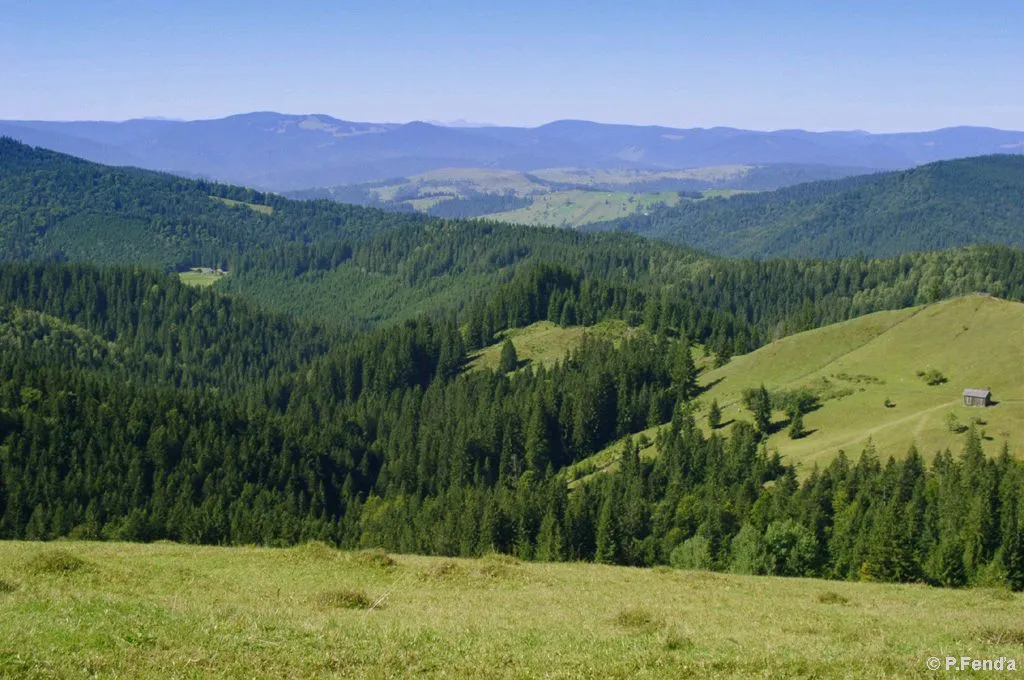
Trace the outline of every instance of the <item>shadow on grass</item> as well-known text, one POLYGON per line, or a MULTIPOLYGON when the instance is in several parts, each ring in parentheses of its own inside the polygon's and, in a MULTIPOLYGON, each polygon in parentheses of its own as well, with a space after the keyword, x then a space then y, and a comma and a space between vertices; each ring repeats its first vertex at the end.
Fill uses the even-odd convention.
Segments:
POLYGON ((700 396, 709 391, 726 379, 722 377, 712 381, 704 386, 699 386, 694 397, 695 398, 700 396))

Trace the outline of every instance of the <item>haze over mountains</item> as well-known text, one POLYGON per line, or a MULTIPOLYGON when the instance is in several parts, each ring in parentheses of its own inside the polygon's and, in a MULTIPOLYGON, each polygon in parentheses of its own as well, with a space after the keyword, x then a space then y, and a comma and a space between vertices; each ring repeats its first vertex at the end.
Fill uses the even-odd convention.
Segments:
POLYGON ((839 166, 869 170, 909 168, 924 163, 967 156, 1024 152, 1024 132, 962 126, 926 132, 874 134, 863 132, 752 131, 729 128, 682 129, 563 120, 532 128, 500 127, 446 127, 420 122, 402 124, 343 121, 326 115, 292 115, 261 111, 212 120, 186 121, 143 119, 115 122, 0 121, 0 134, 31 144, 108 164, 129 165, 195 177, 204 177, 277 191, 336 185, 407 176, 443 168, 485 167, 520 171, 567 167, 656 170, 742 164, 801 164, 839 166))

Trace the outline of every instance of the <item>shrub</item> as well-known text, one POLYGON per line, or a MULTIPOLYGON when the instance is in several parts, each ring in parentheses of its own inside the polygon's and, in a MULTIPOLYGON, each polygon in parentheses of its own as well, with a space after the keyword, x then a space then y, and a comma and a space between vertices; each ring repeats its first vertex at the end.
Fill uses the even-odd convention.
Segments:
POLYGON ((421 577, 425 580, 450 580, 462 576, 464 572, 463 568, 457 563, 451 560, 444 560, 432 565, 424 571, 421 577))
POLYGON ((1024 645, 1024 628, 1010 629, 1004 629, 991 628, 980 631, 979 638, 984 642, 989 644, 1004 645, 1024 645))
POLYGON ((710 569, 713 565, 712 557, 710 551, 710 542, 704 536, 694 536, 675 548, 670 555, 670 564, 677 569, 710 569))
POLYGON ((510 555, 499 553, 489 553, 478 562, 479 566, 476 573, 480 576, 491 579, 507 579, 515 577, 519 573, 517 568, 521 563, 519 559, 510 555))
POLYGON ((354 560, 357 564, 368 567, 379 568, 391 568, 397 564, 395 560, 383 549, 378 548, 376 549, 364 550, 355 554, 354 560))
POLYGON ((18 589, 17 584, 0 578, 0 594, 4 594, 13 592, 18 589))
POLYGON ((89 562, 65 550, 50 550, 41 553, 30 559, 27 564, 28 570, 34 573, 64 575, 88 570, 92 567, 89 562))
POLYGON ((744 523, 737 535, 733 538, 730 546, 731 550, 731 563, 730 570, 734 573, 757 575, 766 573, 768 567, 762 535, 754 526, 748 523, 744 523))
POLYGON ((308 541, 290 549, 291 554, 298 558, 313 561, 321 561, 332 560, 338 557, 339 552, 323 541, 308 541))
POLYGON ((634 628, 648 628, 655 624, 655 617, 646 609, 642 607, 631 607, 621 611, 616 617, 615 622, 623 627, 634 628))
POLYGON ((817 542, 813 533, 802 525, 792 520, 783 520, 770 523, 763 537, 763 545, 768 575, 791 576, 808 576, 817 548, 817 542))
POLYGON ((371 607, 373 603, 371 599, 364 591, 355 589, 342 589, 322 592, 317 596, 317 602, 321 607, 328 608, 361 609, 367 609, 371 607))
POLYGON ((930 369, 926 370, 921 370, 917 371, 917 376, 921 378, 928 386, 936 386, 947 382, 948 380, 941 372, 936 369, 930 369))
POLYGON ((817 598, 819 603, 826 604, 835 604, 844 605, 849 603, 848 598, 833 591, 826 591, 819 594, 817 598))
POLYGON ((685 649, 690 649, 695 646, 692 640, 675 630, 670 630, 665 633, 662 643, 663 648, 668 651, 675 651, 685 649))
POLYGON ((517 557, 508 554, 496 552, 489 552, 481 559, 495 563, 507 565, 518 565, 522 563, 517 557))
POLYGON ((966 431, 968 428, 961 423, 955 413, 951 412, 946 415, 945 421, 948 431, 952 433, 958 434, 966 431))
POLYGON ((820 407, 821 399, 819 395, 806 387, 793 390, 777 390, 772 392, 770 396, 773 408, 791 413, 798 411, 802 413, 808 413, 820 407))

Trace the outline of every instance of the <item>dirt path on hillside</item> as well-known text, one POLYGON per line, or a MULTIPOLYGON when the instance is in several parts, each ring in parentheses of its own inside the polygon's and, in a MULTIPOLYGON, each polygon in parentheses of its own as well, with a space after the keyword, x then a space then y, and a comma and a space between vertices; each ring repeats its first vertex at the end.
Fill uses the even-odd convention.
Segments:
MULTIPOLYGON (((854 439, 839 445, 830 448, 846 450, 849 447, 864 441, 878 432, 891 427, 896 426, 921 417, 932 412, 946 408, 952 407, 959 403, 959 399, 955 399, 932 407, 918 411, 890 422, 872 428, 863 432, 854 439)), ((921 425, 920 422, 914 431, 915 437, 920 433, 921 425)))

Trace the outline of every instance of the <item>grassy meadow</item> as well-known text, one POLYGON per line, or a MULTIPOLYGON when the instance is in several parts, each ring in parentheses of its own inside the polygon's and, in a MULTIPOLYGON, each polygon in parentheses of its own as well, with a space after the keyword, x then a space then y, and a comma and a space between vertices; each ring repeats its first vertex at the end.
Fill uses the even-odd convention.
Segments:
POLYGON ((207 287, 212 285, 225 275, 211 272, 189 271, 187 272, 180 272, 178 276, 182 283, 190 286, 199 287, 207 287))
POLYGON ((642 193, 614 192, 581 190, 555 191, 537 196, 531 205, 517 210, 487 215, 488 219, 521 224, 578 227, 586 224, 625 217, 658 204, 675 205, 680 201, 678 192, 642 193))
MULTIPOLYGON (((743 390, 763 383, 770 391, 808 388, 822 395, 821 407, 803 417, 808 435, 795 441, 788 436, 786 413, 774 412, 775 431, 767 444, 807 473, 815 462, 824 466, 841 450, 856 458, 870 440, 883 458, 904 455, 913 443, 927 460, 946 447, 957 454, 963 449, 966 429, 976 417, 986 453, 997 455, 1005 442, 1014 456, 1024 456, 1024 305, 978 294, 918 307, 877 313, 783 338, 715 369, 701 347, 694 347, 695 361, 702 370, 699 422, 707 433, 706 408, 716 398, 722 411, 723 433, 736 419, 753 420, 741 400, 743 390), (991 387, 996 405, 985 409, 962 406, 962 392, 965 387, 991 387), (934 369, 946 378, 942 384, 928 385, 917 373, 934 369), (950 413, 956 418, 960 432, 950 431, 950 413)), ((550 322, 542 322, 503 333, 498 342, 471 356, 471 367, 497 367, 503 337, 511 337, 521 361, 550 363, 559 360, 589 332, 621 337, 628 329, 620 322, 592 327, 562 328, 550 322)), ((622 448, 620 440, 566 470, 571 487, 595 474, 616 469, 622 448)), ((660 427, 653 427, 633 436, 652 443, 641 445, 641 456, 658 455, 654 441, 660 427)))
POLYGON ((46 543, 0 542, 0 677, 69 678, 336 677, 359 678, 594 678, 743 677, 862 678, 932 677, 925 664, 929 656, 1009 657, 1024 663, 1024 596, 996 590, 942 590, 924 586, 867 584, 573 564, 522 563, 502 555, 473 560, 388 555, 382 552, 340 552, 318 543, 288 549, 199 547, 173 544, 46 543))
POLYGON ((779 449, 787 460, 797 461, 807 469, 813 462, 826 463, 841 449, 856 456, 870 440, 884 456, 904 454, 913 442, 926 458, 947 447, 959 453, 966 434, 949 430, 950 413, 964 429, 977 417, 987 453, 996 454, 1005 442, 1016 456, 1024 455, 1024 305, 977 294, 910 309, 882 312, 784 338, 701 376, 701 383, 711 388, 700 397, 703 404, 718 399, 725 423, 737 418, 751 419, 741 402, 742 390, 764 383, 768 390, 809 388, 823 395, 821 408, 803 416, 808 436, 792 441, 785 430, 785 413, 774 413, 779 430, 769 440, 769 446, 779 449), (967 387, 992 389, 996 405, 987 409, 962 406, 962 390, 967 387), (930 386, 917 373, 934 369, 945 377, 945 382, 930 386))
POLYGON ((498 342, 469 355, 468 370, 479 369, 496 369, 500 362, 501 349, 505 338, 511 338, 521 365, 534 364, 550 365, 565 358, 566 353, 581 342, 585 334, 615 340, 624 337, 630 330, 624 321, 610 320, 588 327, 580 326, 562 327, 550 321, 540 321, 523 328, 512 329, 498 333, 498 342))
POLYGON ((273 214, 274 210, 272 206, 270 206, 250 203, 214 196, 209 197, 215 201, 222 203, 230 207, 244 206, 260 214, 269 215, 273 214))

